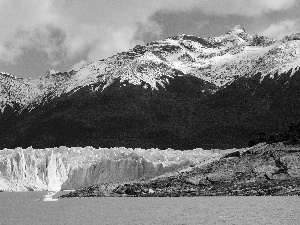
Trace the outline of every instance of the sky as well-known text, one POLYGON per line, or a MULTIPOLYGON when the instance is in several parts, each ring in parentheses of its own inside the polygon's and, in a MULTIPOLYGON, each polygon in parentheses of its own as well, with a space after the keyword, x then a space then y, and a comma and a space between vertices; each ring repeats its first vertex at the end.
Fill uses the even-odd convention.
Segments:
POLYGON ((0 70, 10 73, 20 78, 36 78, 42 75, 49 69, 63 72, 77 69, 91 62, 106 58, 120 52, 127 51, 138 44, 145 44, 149 42, 181 34, 188 34, 203 37, 210 37, 222 35, 236 25, 242 25, 250 35, 259 34, 279 39, 292 34, 300 32, 300 0, 294 0, 152 0, 0 0, 0 70))

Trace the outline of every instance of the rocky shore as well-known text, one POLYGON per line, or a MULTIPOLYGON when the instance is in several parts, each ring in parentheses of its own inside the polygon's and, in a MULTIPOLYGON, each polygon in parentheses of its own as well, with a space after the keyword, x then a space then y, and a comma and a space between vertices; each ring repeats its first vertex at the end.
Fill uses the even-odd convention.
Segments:
POLYGON ((176 188, 149 188, 149 186, 140 183, 128 184, 123 186, 119 186, 103 193, 103 186, 100 185, 87 187, 70 193, 66 195, 61 196, 61 198, 72 197, 184 197, 207 196, 300 196, 300 179, 293 179, 291 180, 278 180, 258 181, 251 183, 242 183, 230 185, 223 184, 198 187, 194 185, 185 184, 176 188))
POLYGON ((185 170, 179 171, 170 175, 164 175, 147 181, 133 182, 118 184, 111 183, 91 186, 79 189, 61 197, 139 197, 178 197, 185 196, 189 197, 196 196, 277 196, 300 195, 300 146, 290 146, 280 143, 271 145, 261 144, 248 149, 238 150, 233 153, 227 154, 220 159, 203 165, 198 165, 185 170))

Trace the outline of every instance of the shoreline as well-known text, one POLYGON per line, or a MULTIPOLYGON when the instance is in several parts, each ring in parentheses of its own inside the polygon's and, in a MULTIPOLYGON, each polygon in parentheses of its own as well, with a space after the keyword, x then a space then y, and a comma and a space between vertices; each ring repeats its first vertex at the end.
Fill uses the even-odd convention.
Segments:
POLYGON ((104 191, 104 187, 108 187, 107 184, 91 186, 77 190, 61 196, 58 198, 79 197, 178 197, 219 196, 300 196, 300 179, 289 179, 287 180, 264 180, 253 182, 234 184, 218 184, 206 186, 197 186, 186 183, 186 184, 177 189, 172 187, 168 188, 155 188, 155 183, 151 186, 141 183, 135 183, 118 186, 109 190, 104 191))

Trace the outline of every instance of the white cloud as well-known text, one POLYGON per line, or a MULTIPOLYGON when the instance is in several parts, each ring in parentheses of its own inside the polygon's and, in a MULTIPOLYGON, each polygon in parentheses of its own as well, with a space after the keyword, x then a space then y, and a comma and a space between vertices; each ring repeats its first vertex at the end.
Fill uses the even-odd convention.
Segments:
MULTIPOLYGON (((57 16, 50 12, 51 8, 51 1, 27 0, 29 1, 22 0, 18 1, 16 0, 8 1, 4 0, 0 0, 0 22, 1 20, 0 27, 1 32, 0 37, 0 58, 2 61, 13 62, 16 58, 22 54, 22 48, 29 46, 35 46, 39 42, 45 42, 41 40, 50 32, 47 27, 52 24, 57 20, 57 16)), ((47 51, 51 51, 49 47, 47 51)))
POLYGON ((287 9, 291 7, 295 4, 296 0, 261 0, 257 2, 266 9, 272 10, 276 10, 287 9))
POLYGON ((298 25, 299 23, 299 21, 295 20, 284 20, 286 21, 282 21, 275 24, 271 24, 267 29, 259 33, 261 35, 262 35, 274 38, 279 40, 285 37, 286 36, 299 32, 300 28, 298 25))
MULTIPOLYGON (((120 51, 124 51, 139 43, 136 34, 141 24, 144 26, 145 31, 157 35, 161 32, 160 27, 149 20, 149 17, 154 14, 157 10, 178 11, 189 10, 198 10, 204 13, 219 15, 232 15, 257 16, 263 13, 275 10, 282 10, 290 8, 295 4, 296 0, 190 0, 183 1, 181 0, 112 0, 106 1, 100 0, 90 0, 88 1, 76 0, 0 0, 0 30, 5 32, 0 32, 0 61, 14 62, 16 58, 22 56, 24 48, 35 48, 46 53, 52 65, 59 64, 63 59, 68 60, 75 59, 79 54, 88 49, 87 61, 92 61, 103 58, 120 51)), ((271 27, 269 32, 276 29, 271 27)))
POLYGON ((264 13, 271 11, 275 11, 287 9, 292 7, 296 2, 296 0, 191 0, 187 1, 177 0, 163 0, 165 1, 160 1, 162 5, 160 7, 169 10, 191 10, 198 9, 206 13, 220 15, 235 15, 233 14, 244 16, 257 16, 264 13))
POLYGON ((76 71, 88 64, 89 63, 85 60, 82 60, 78 62, 79 63, 74 64, 70 70, 75 70, 76 71))

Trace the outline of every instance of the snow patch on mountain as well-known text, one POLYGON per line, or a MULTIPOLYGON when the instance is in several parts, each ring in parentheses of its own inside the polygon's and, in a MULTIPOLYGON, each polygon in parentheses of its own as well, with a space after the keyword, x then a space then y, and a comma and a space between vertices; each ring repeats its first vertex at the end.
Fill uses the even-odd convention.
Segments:
MULTIPOLYGON (((262 57, 260 62, 256 64, 258 64, 258 68, 260 68, 259 72, 263 73, 261 74, 263 79, 266 75, 270 75, 272 78, 276 74, 286 73, 291 70, 292 70, 291 76, 292 74, 293 76, 295 72, 299 70, 300 62, 300 41, 296 40, 292 41, 286 42, 274 47, 270 50, 262 57)), ((254 74, 258 69, 257 70, 252 72, 254 74)))

